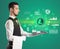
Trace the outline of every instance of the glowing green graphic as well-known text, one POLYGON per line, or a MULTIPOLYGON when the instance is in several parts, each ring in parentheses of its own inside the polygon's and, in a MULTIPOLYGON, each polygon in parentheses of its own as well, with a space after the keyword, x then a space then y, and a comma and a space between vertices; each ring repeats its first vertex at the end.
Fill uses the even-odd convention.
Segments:
MULTIPOLYGON (((33 12, 29 11, 25 12, 22 16, 25 18, 21 19, 20 18, 20 23, 21 23, 23 28, 26 28, 24 30, 28 31, 27 28, 28 26, 29 28, 29 32, 33 32, 31 31, 35 29, 36 31, 40 31, 41 30, 45 31, 49 33, 50 31, 48 30, 53 29, 53 30, 56 29, 58 30, 59 25, 60 26, 58 17, 52 14, 55 13, 50 11, 52 10, 48 9, 43 9, 45 10, 38 10, 33 12)), ((22 18, 22 17, 21 16, 21 18, 22 18)), ((52 31, 52 33, 53 33, 53 32, 52 31)))

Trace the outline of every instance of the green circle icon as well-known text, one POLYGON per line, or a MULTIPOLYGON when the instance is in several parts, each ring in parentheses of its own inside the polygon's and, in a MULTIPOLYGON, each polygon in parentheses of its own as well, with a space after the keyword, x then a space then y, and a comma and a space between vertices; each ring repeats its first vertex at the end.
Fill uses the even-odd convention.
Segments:
POLYGON ((42 18, 38 18, 37 20, 37 24, 40 25, 42 25, 44 21, 43 20, 42 18))

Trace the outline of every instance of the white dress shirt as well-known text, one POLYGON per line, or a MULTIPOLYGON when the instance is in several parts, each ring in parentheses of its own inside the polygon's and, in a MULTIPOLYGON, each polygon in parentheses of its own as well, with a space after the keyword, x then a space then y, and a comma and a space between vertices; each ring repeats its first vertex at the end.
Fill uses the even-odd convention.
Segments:
MULTIPOLYGON (((5 24, 6 32, 8 42, 9 41, 13 41, 13 38, 14 34, 13 36, 14 25, 12 20, 7 20, 5 24)), ((26 35, 28 38, 31 34, 32 33, 28 33, 22 29, 21 24, 20 26, 21 34, 24 35, 26 35)), ((14 19, 15 18, 17 17, 14 16, 9 16, 14 19)))

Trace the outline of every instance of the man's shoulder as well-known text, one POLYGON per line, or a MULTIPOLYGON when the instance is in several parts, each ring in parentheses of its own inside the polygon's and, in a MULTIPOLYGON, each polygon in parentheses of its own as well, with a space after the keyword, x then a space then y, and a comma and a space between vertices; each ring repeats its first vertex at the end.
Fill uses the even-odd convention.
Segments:
POLYGON ((14 22, 10 19, 9 19, 5 22, 14 22))
POLYGON ((5 24, 9 24, 7 23, 12 24, 13 24, 13 21, 10 19, 8 19, 5 24))

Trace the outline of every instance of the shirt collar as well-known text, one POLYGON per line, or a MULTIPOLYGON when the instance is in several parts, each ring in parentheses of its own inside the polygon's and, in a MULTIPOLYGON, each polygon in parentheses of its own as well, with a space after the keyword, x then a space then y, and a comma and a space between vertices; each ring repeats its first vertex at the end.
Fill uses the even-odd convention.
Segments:
POLYGON ((12 15, 8 16, 14 19, 17 17, 15 16, 10 16, 12 15))

